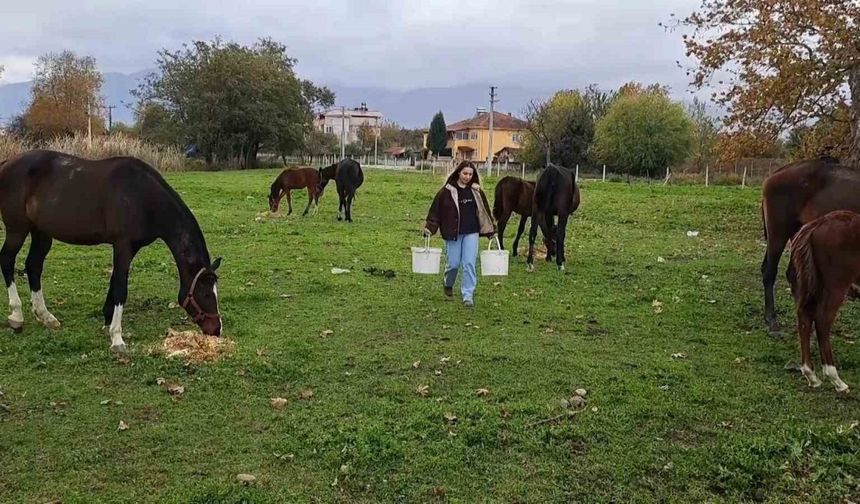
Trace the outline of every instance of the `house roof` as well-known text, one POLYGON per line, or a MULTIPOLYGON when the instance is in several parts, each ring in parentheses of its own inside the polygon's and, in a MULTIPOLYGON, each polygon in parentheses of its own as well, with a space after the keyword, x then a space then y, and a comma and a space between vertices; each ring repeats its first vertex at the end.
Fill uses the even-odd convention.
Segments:
MULTIPOLYGON (((489 129, 489 112, 479 112, 474 117, 451 124, 446 127, 448 131, 456 131, 472 129, 489 129)), ((501 112, 494 111, 493 114, 494 129, 505 130, 525 130, 527 125, 526 121, 516 118, 509 114, 501 112)))

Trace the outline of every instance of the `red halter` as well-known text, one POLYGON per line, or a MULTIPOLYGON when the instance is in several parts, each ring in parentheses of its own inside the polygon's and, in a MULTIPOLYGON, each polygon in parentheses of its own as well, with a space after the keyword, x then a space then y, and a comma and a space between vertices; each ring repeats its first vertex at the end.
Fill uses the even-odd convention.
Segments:
POLYGON ((195 323, 199 324, 208 318, 220 318, 219 314, 215 314, 207 313, 202 309, 194 298, 193 295, 196 284, 199 278, 206 268, 204 267, 197 273, 193 279, 190 287, 185 299, 180 306, 187 309, 189 302, 196 312, 193 316, 195 323))

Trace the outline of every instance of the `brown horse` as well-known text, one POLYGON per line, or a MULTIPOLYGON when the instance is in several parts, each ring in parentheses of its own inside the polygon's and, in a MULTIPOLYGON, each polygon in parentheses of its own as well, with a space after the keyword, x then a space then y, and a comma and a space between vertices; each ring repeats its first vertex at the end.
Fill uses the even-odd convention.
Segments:
POLYGON ((527 260, 527 271, 533 271, 534 245, 539 225, 545 240, 554 239, 555 245, 551 250, 548 246, 547 259, 554 253, 558 270, 564 271, 565 267, 564 245, 568 218, 580 206, 580 192, 573 173, 567 168, 549 163, 541 173, 536 182, 533 199, 532 210, 532 220, 529 238, 529 250, 527 260), (558 217, 557 225, 553 221, 558 217))
POLYGON ((272 184, 270 189, 269 202, 270 211, 277 212, 279 207, 279 202, 285 194, 288 200, 289 216, 292 212, 291 195, 290 190, 295 189, 306 188, 308 195, 308 203, 302 215, 307 215, 311 203, 315 203, 315 214, 318 210, 318 203, 320 192, 320 176, 318 170, 311 168, 296 168, 294 169, 286 169, 281 172, 272 184))
POLYGON ((815 373, 810 354, 810 336, 814 325, 823 366, 823 372, 839 392, 848 392, 848 386, 839 378, 833 359, 830 341, 830 332, 837 313, 853 283, 860 278, 860 215, 850 211, 842 210, 831 212, 804 225, 792 240, 791 255, 788 277, 796 304, 798 336, 800 340, 802 361, 801 371, 812 388, 822 385, 815 373))
POLYGON ((761 210, 767 247, 761 268, 764 289, 765 319, 771 336, 782 337, 774 306, 774 286, 776 281, 779 261, 787 243, 802 225, 835 210, 851 210, 860 213, 860 172, 840 165, 831 158, 801 161, 784 166, 765 180, 762 189, 762 203, 761 210))
POLYGON ((203 235, 195 218, 183 201, 154 168, 136 158, 118 157, 95 161, 51 151, 34 150, 10 159, 0 166, 0 211, 7 233, 0 254, 0 265, 8 292, 11 311, 8 322, 15 331, 23 329, 22 307, 14 279, 15 258, 29 233, 32 241, 25 265, 31 293, 32 309, 36 319, 49 328, 57 328, 61 325, 46 307, 41 282, 44 261, 55 239, 71 244, 82 245, 112 244, 113 248, 113 270, 103 310, 105 326, 109 326, 112 351, 124 353, 126 349, 122 336, 122 315, 128 292, 128 275, 132 259, 141 248, 160 238, 166 243, 176 261, 180 283, 178 302, 207 335, 220 335, 222 326, 217 300, 216 273, 221 258, 211 262, 203 235))
MULTIPOLYGON (((500 247, 504 250, 504 231, 512 213, 518 213, 521 217, 517 232, 512 247, 512 255, 516 257, 519 240, 524 231, 526 222, 532 213, 532 202, 535 183, 518 177, 506 176, 499 180, 495 189, 493 215, 498 224, 498 235, 500 247)), ((548 244, 548 253, 550 248, 548 244)))

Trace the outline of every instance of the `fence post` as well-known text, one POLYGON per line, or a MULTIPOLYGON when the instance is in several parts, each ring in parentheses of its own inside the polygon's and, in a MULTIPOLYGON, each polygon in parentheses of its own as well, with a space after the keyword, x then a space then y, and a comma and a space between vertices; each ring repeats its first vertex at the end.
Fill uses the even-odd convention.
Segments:
POLYGON ((666 175, 663 186, 664 185, 667 185, 670 178, 670 169, 668 166, 666 169, 666 175))
POLYGON ((705 182, 705 186, 708 187, 709 185, 709 165, 706 164, 705 182))
POLYGON ((603 170, 602 181, 605 182, 606 180, 606 166, 607 165, 603 164, 603 170))
POLYGON ((524 162, 521 163, 522 173, 522 178, 525 179, 525 176, 526 166, 524 162))
POLYGON ((575 178, 575 182, 579 183, 579 164, 576 165, 575 178))
POLYGON ((744 169, 742 179, 742 188, 745 187, 745 182, 747 174, 747 166, 745 166, 744 169))

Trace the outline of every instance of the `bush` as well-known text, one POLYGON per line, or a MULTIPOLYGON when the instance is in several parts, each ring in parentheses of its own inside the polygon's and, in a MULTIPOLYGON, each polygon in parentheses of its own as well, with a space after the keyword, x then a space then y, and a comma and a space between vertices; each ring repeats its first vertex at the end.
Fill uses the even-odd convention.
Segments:
POLYGON ((44 148, 70 154, 89 159, 102 159, 117 156, 130 156, 140 159, 163 172, 181 171, 188 168, 187 160, 180 150, 171 146, 156 145, 145 141, 120 134, 109 136, 99 136, 93 137, 92 145, 90 145, 85 134, 76 134, 75 136, 63 137, 58 137, 46 142, 44 148))

